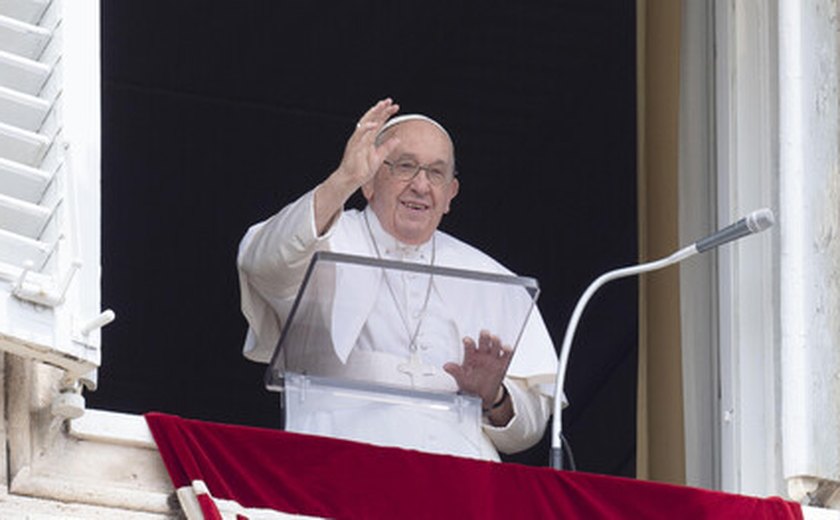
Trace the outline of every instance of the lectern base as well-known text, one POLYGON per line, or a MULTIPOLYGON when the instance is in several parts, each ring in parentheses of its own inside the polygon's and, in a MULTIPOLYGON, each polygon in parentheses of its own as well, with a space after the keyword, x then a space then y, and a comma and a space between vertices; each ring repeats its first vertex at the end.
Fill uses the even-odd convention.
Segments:
POLYGON ((333 437, 379 445, 396 447, 475 458, 487 458, 487 442, 481 434, 481 404, 479 398, 447 393, 421 392, 379 386, 353 381, 302 375, 286 372, 284 379, 284 402, 286 431, 333 437))

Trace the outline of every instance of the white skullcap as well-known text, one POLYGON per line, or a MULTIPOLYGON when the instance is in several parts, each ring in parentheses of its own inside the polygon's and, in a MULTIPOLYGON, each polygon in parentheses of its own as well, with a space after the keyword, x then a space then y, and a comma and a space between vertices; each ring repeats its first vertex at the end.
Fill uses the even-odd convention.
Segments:
POLYGON ((390 128, 401 123, 414 120, 425 121, 430 123, 439 129, 452 141, 451 137, 446 129, 441 124, 429 117, 421 114, 404 114, 392 118, 385 123, 377 135, 377 142, 385 132, 390 128))

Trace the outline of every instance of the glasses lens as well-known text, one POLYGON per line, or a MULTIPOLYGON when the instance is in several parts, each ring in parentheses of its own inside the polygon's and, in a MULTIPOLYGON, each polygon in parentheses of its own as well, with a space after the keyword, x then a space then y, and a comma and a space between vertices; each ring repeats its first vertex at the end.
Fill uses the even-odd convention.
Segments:
POLYGON ((430 182, 435 185, 441 185, 445 183, 448 179, 448 175, 443 171, 436 168, 427 169, 427 175, 430 182))
POLYGON ((416 162, 407 160, 390 163, 386 162, 389 166, 394 177, 400 180, 407 181, 413 179, 418 173, 420 169, 425 170, 430 183, 437 186, 442 185, 450 180, 451 176, 443 170, 436 167, 423 167, 416 162))
POLYGON ((400 179, 404 180, 411 179, 417 172, 419 168, 418 164, 412 161, 400 161, 392 164, 392 171, 394 175, 400 179))

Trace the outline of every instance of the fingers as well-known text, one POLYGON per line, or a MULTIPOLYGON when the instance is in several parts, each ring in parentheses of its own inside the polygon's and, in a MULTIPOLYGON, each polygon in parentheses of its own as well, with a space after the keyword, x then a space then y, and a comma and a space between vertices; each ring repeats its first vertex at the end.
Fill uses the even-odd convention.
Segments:
MULTIPOLYGON (((380 164, 392 153, 395 148, 399 145, 400 141, 398 137, 391 137, 374 149, 374 161, 380 164)), ((374 139, 375 142, 375 136, 374 139)))
POLYGON ((503 345, 499 337, 493 335, 486 331, 481 331, 477 342, 469 337, 464 337, 462 341, 464 349, 464 357, 461 363, 446 363, 443 367, 444 371, 453 377, 461 391, 481 397, 484 407, 492 405, 496 400, 500 384, 511 358, 512 351, 503 345))
POLYGON ((478 350, 484 353, 490 353, 495 349, 499 348, 500 344, 498 337, 491 335, 487 330, 482 330, 479 335, 478 350))
POLYGON ((466 337, 462 340, 465 350, 465 351, 474 350, 476 350, 476 345, 475 341, 471 338, 470 337, 466 337))
POLYGON ((478 347, 477 349, 479 352, 493 357, 504 358, 508 357, 511 353, 510 349, 502 344, 501 339, 497 336, 493 335, 485 330, 481 330, 479 337, 478 347))
POLYGON ((456 363, 449 362, 444 364, 443 367, 444 371, 451 375, 459 384, 459 387, 465 376, 465 372, 463 367, 456 363))
POLYGON ((382 127, 399 109, 399 105, 395 104, 389 97, 378 102, 372 107, 360 118, 348 143, 348 147, 362 151, 370 156, 369 161, 375 170, 397 145, 399 141, 393 138, 377 148, 375 141, 382 127))
POLYGON ((483 330, 477 342, 468 337, 463 338, 464 354, 462 365, 468 371, 478 369, 496 371, 505 371, 512 358, 513 351, 508 347, 502 344, 501 339, 483 330))
POLYGON ((399 109, 399 105, 393 102, 389 97, 378 102, 372 107, 361 117, 357 123, 354 137, 368 137, 372 143, 381 128, 389 118, 395 114, 399 109))
POLYGON ((391 139, 383 145, 377 148, 375 144, 376 136, 388 119, 399 110, 399 106, 389 98, 378 102, 365 113, 358 121, 356 127, 347 142, 341 162, 334 173, 335 184, 341 187, 341 193, 347 193, 347 198, 360 187, 364 185, 371 180, 387 155, 391 153, 399 141, 391 139))

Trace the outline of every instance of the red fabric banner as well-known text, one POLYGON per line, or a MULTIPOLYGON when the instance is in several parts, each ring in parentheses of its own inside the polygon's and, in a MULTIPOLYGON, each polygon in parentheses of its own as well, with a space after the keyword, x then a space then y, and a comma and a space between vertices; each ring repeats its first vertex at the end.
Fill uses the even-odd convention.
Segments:
POLYGON ((192 487, 205 518, 222 518, 222 508, 240 518, 273 518, 271 511, 340 519, 482 518, 661 519, 759 519, 774 520, 803 519, 800 505, 777 498, 764 499, 673 485, 583 473, 451 457, 259 428, 210 423, 151 412, 145 416, 175 488, 192 487))

